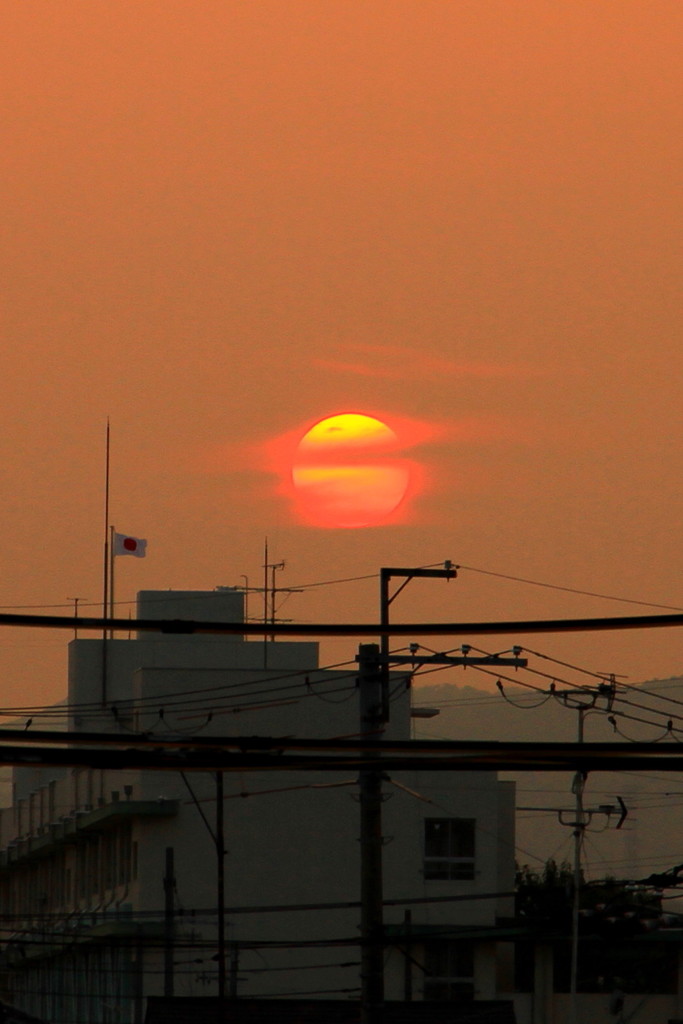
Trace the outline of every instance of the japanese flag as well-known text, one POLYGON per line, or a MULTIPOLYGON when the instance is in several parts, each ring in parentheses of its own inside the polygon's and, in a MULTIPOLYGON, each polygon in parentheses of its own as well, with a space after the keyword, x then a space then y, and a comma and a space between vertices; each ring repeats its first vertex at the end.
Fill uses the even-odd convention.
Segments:
POLYGON ((134 537, 114 532, 113 549, 113 555, 130 555, 141 558, 146 556, 146 550, 147 540, 134 537))

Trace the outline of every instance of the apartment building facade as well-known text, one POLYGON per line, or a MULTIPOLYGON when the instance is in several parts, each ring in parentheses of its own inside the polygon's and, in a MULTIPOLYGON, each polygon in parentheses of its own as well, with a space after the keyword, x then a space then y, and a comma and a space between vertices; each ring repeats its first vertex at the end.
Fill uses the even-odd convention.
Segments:
MULTIPOLYGON (((141 1024, 147 996, 213 996, 223 988, 228 998, 301 998, 358 999, 360 858, 357 772, 276 771, 218 772, 39 767, 15 769, 13 804, 0 812, 0 902, 5 942, 0 964, 3 1000, 56 1024, 141 1024)), ((513 914, 509 894, 514 884, 514 788, 489 773, 400 772, 383 781, 385 988, 389 1000, 490 1000, 512 990, 511 958, 495 936, 496 918, 513 914)), ((338 738, 359 735, 357 668, 351 646, 347 665, 320 668, 317 643, 247 641, 242 635, 199 636, 159 631, 118 639, 75 639, 69 646, 68 726, 75 731, 151 736, 169 742, 212 736, 338 738)), ((243 595, 234 589, 199 592, 149 591, 138 595, 139 618, 242 622, 243 595)), ((411 731, 411 692, 407 675, 392 675, 388 738, 408 739, 411 731)))

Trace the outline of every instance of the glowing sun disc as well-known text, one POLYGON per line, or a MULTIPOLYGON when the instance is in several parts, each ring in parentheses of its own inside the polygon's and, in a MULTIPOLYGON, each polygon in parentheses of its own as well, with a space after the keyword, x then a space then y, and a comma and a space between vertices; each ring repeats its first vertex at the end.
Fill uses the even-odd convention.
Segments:
POLYGON ((384 455, 399 446, 397 435, 386 423, 372 416, 350 412, 331 416, 319 421, 304 434, 297 448, 292 467, 292 479, 297 507, 301 517, 312 524, 332 528, 355 528, 375 525, 387 519, 403 501, 411 481, 411 462, 384 455))
POLYGON ((396 433, 384 422, 374 417, 357 413, 344 413, 328 417, 314 424, 301 439, 297 450, 301 455, 305 455, 324 452, 328 454, 340 450, 353 450, 386 447, 397 443, 396 433))

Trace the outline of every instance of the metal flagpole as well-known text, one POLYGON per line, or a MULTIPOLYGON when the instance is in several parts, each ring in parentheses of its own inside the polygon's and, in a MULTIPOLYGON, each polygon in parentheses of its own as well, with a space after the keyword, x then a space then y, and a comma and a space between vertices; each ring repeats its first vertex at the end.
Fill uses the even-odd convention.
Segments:
MULTIPOLYGON (((107 416, 106 436, 105 469, 104 540, 103 589, 103 619, 108 618, 109 580, 109 497, 110 475, 110 422, 107 416)), ((102 705, 106 707, 107 699, 107 630, 105 625, 102 636, 102 682, 101 693, 102 705)))
POLYGON ((263 616, 264 626, 263 649, 263 667, 267 669, 268 659, 268 647, 267 645, 268 637, 267 633, 268 617, 268 539, 266 535, 264 539, 264 578, 263 593, 264 607, 263 616))
MULTIPOLYGON (((114 619, 114 609, 115 605, 114 598, 115 543, 115 527, 110 524, 110 551, 109 574, 109 618, 114 619)), ((110 630, 109 637, 111 640, 113 637, 113 630, 110 630)))

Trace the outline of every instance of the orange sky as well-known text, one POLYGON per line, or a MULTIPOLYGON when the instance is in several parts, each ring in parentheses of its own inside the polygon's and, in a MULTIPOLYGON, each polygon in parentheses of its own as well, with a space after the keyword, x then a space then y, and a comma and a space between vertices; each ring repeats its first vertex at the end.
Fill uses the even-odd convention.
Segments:
MULTIPOLYGON (((60 605, 69 596, 100 600, 104 433, 107 414, 112 420, 112 519, 119 529, 149 539, 148 558, 119 560, 118 597, 128 601, 139 587, 205 587, 259 580, 264 534, 274 560, 286 559, 283 586, 375 572, 381 565, 454 562, 582 589, 681 606, 681 182, 683 175, 683 5, 677 0, 355 0, 104 0, 31 0, 5 4, 0 15, 3 141, 1 518, 3 533, 0 603, 7 607, 60 605), (434 425, 438 432, 422 449, 429 485, 403 522, 364 530, 322 531, 296 521, 257 453, 271 440, 347 409, 434 425)), ((461 619, 636 613, 644 609, 515 585, 464 571, 456 584, 417 583, 399 599, 402 618, 461 619)), ((682 634, 672 632, 533 640, 532 645, 591 668, 628 674, 632 680, 683 673, 682 634)), ((64 689, 65 636, 15 632, 0 635, 0 664, 8 703, 56 699, 64 689)), ((291 596, 281 614, 304 620, 377 617, 377 587, 372 581, 291 596)), ((355 642, 327 644, 326 656, 353 656, 355 642)))

